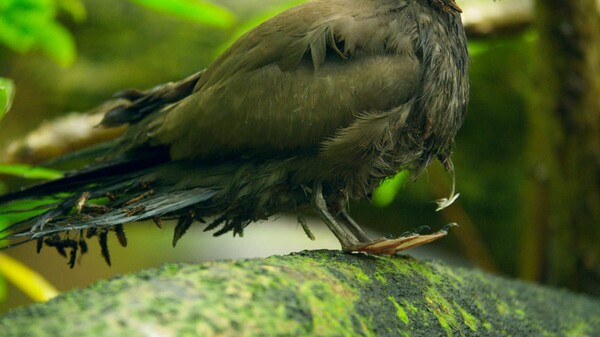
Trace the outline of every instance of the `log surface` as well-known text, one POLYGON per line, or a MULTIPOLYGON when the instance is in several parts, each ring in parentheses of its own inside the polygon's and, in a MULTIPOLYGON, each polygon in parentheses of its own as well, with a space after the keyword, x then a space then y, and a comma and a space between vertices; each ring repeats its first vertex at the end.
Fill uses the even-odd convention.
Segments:
POLYGON ((341 253, 336 251, 311 251, 262 259, 214 262, 200 265, 172 264, 97 283, 87 288, 66 293, 47 303, 16 309, 0 318, 0 333, 3 337, 18 336, 509 336, 600 336, 600 301, 567 292, 504 279, 477 271, 447 266, 438 262, 426 262, 403 256, 388 257, 341 253))

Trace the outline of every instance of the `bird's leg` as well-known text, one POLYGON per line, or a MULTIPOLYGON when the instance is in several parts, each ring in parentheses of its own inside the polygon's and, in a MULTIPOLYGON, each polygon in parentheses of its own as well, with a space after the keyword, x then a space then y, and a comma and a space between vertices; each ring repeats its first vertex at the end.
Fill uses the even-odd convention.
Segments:
POLYGON ((338 222, 334 216, 330 212, 322 193, 322 185, 319 183, 315 183, 312 193, 312 205, 314 209, 320 216, 334 235, 340 242, 344 251, 354 251, 358 247, 364 246, 351 234, 347 232, 338 222))
POLYGON ((429 235, 411 234, 394 239, 381 238, 373 241, 348 214, 345 210, 342 210, 337 218, 331 214, 322 193, 322 184, 315 184, 312 193, 312 203, 313 207, 321 217, 328 227, 340 242, 342 246, 342 250, 348 252, 355 251, 359 251, 377 254, 392 254, 428 243, 436 240, 447 235, 448 229, 457 225, 452 223, 442 230, 429 235))
POLYGON ((344 224, 354 235, 360 242, 365 243, 370 243, 373 241, 366 233, 350 216, 345 209, 340 212, 341 219, 344 224))

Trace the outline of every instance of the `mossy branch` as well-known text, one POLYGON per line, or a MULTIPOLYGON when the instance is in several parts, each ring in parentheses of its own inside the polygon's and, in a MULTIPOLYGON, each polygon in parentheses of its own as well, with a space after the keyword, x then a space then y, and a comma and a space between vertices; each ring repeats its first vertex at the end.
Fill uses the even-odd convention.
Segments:
POLYGON ((286 256, 236 261, 217 262, 198 265, 173 264, 97 283, 89 288, 66 293, 47 303, 16 309, 0 318, 0 330, 3 337, 18 336, 506 336, 595 336, 600 334, 600 301, 565 292, 495 277, 476 271, 446 266, 440 263, 418 261, 408 257, 385 257, 327 251, 313 251, 286 256))

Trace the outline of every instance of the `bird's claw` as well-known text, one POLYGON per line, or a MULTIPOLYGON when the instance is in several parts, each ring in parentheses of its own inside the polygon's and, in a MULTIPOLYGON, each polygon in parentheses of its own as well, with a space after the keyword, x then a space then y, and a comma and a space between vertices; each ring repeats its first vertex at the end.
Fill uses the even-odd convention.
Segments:
POLYGON ((441 238, 447 235, 450 228, 458 226, 456 223, 450 223, 438 232, 426 235, 415 234, 411 234, 394 239, 384 239, 376 240, 363 246, 355 247, 352 251, 372 253, 373 254, 380 254, 393 255, 398 252, 406 250, 426 244, 441 238))

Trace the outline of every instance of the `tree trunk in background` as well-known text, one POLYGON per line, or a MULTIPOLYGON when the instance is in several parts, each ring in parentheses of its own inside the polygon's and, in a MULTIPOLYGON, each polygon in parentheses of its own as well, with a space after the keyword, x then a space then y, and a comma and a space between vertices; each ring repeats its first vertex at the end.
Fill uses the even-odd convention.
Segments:
POLYGON ((536 64, 538 76, 529 111, 529 181, 525 187, 523 251, 521 271, 523 277, 592 293, 600 294, 600 169, 600 20, 595 0, 536 0, 535 26, 539 35, 536 64))

